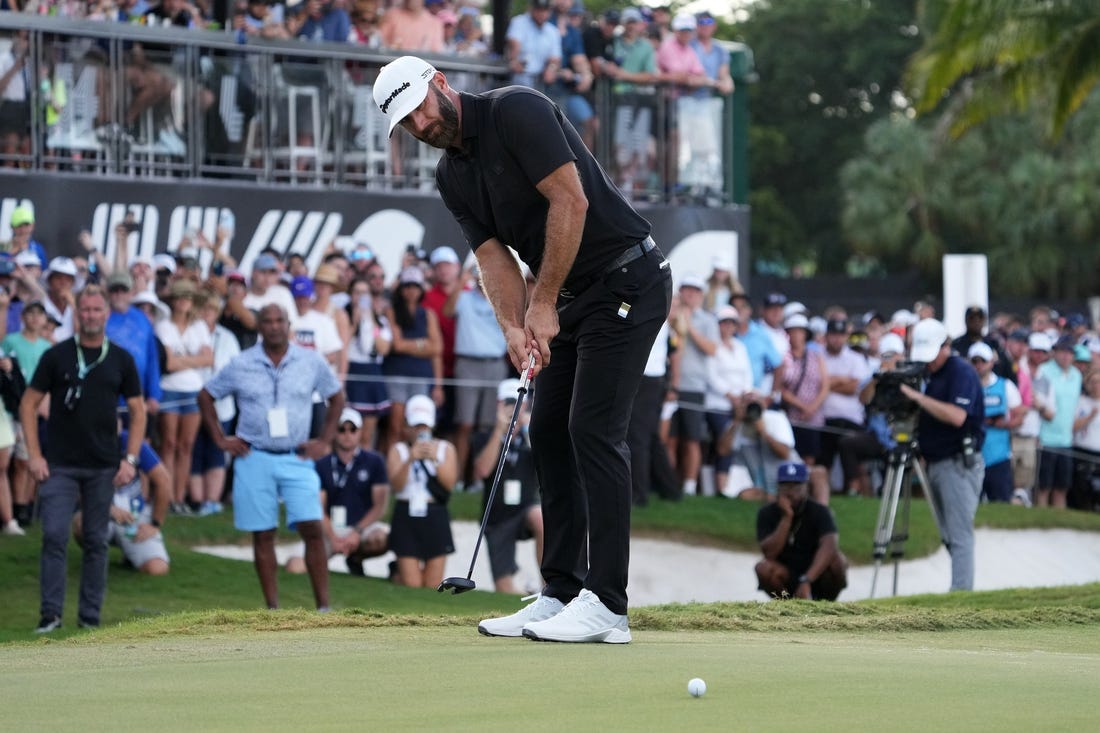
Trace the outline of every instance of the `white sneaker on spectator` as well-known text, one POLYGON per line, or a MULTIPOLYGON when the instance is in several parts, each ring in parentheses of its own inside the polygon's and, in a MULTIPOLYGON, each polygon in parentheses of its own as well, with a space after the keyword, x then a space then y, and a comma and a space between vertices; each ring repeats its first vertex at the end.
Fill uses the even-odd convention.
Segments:
POLYGON ((627 615, 614 614, 604 605, 597 595, 584 588, 577 597, 572 601, 558 614, 544 621, 530 623, 524 626, 522 632, 525 637, 538 641, 576 642, 580 643, 593 642, 624 644, 631 641, 627 615))
POLYGON ((523 597, 523 601, 534 599, 534 601, 519 611, 508 616, 480 621, 478 631, 485 636, 518 637, 522 636, 526 624, 546 620, 561 612, 565 606, 557 599, 539 594, 523 597))
POLYGON ((25 536, 25 532, 15 519, 11 519, 3 527, 2 532, 4 535, 17 536, 25 536))

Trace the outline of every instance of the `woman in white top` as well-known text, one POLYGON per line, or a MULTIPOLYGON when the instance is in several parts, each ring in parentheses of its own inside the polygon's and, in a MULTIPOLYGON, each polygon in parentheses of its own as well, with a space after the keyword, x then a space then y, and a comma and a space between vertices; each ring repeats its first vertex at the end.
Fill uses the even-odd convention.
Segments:
MULTIPOLYGON (((200 504, 199 515, 219 514, 224 510, 221 500, 226 478, 226 453, 218 448, 204 427, 200 427, 193 449, 190 482, 190 496, 192 503, 200 504)), ((242 351, 235 335, 217 322, 225 305, 220 295, 211 291, 203 291, 203 304, 198 315, 210 333, 213 355, 213 365, 200 370, 204 383, 242 351)), ((231 395, 215 401, 215 410, 224 432, 230 435, 230 423, 236 415, 236 403, 231 395)))
MULTIPOLYGON (((718 310, 719 328, 719 337, 714 355, 707 361, 707 389, 704 400, 707 424, 715 443, 728 426, 742 394, 753 388, 753 378, 751 365, 745 345, 735 337, 741 319, 738 310, 731 306, 723 306, 718 310)), ((718 493, 724 492, 732 460, 732 454, 720 455, 715 450, 715 487, 718 493)))
POLYGON ((197 318, 195 285, 188 280, 178 280, 172 283, 166 300, 172 315, 156 323, 155 332, 165 349, 166 357, 161 382, 163 395, 160 410, 159 424, 161 435, 160 454, 166 469, 173 478, 173 501, 172 508, 175 513, 190 513, 184 501, 188 489, 193 449, 201 418, 198 411, 197 395, 203 386, 202 368, 214 365, 214 359, 210 331, 204 322, 197 318))
POLYGON ((431 431, 435 424, 435 405, 427 395, 413 395, 406 403, 406 442, 397 442, 390 448, 387 460, 387 469, 395 498, 390 537, 390 548, 397 557, 397 582, 405 586, 435 588, 442 581, 446 555, 454 552, 447 501, 456 482, 458 472, 455 448, 449 442, 433 438, 431 431))

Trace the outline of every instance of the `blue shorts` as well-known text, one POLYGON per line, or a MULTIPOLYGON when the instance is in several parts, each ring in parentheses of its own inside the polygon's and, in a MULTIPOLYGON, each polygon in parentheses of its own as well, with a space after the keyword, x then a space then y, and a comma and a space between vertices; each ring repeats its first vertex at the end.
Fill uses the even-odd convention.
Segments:
MULTIPOLYGON (((200 426, 200 429, 196 436, 192 453, 191 476, 200 476, 210 470, 225 468, 227 464, 227 457, 225 452, 218 448, 204 426, 200 426)), ((221 423, 224 435, 232 435, 228 421, 221 423)))
POLYGON ((194 414, 198 412, 197 396, 199 392, 167 390, 163 390, 162 397, 159 408, 161 413, 167 413, 185 415, 194 414))
POLYGON ((253 449, 247 455, 234 461, 233 509, 235 526, 238 530, 255 532, 277 528, 279 524, 279 500, 286 506, 286 517, 288 528, 299 522, 320 520, 322 516, 320 497, 320 479, 312 462, 293 453, 275 454, 253 449))

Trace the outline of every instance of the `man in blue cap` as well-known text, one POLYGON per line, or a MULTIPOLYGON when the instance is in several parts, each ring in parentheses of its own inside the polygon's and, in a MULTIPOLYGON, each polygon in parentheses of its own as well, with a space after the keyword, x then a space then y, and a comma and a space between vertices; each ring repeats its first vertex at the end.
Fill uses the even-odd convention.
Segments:
POLYGON ((847 585, 847 559, 838 548, 838 532, 831 511, 809 498, 807 486, 809 468, 803 463, 783 463, 777 470, 778 494, 776 501, 760 508, 757 518, 757 537, 765 558, 755 566, 760 590, 777 597, 785 595, 803 599, 834 600, 847 585))

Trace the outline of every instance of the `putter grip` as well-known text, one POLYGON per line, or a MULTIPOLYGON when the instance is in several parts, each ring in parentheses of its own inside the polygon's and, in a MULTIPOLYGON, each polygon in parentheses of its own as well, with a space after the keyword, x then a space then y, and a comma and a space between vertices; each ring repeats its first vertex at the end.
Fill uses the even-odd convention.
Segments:
POLYGON ((526 391, 534 377, 535 360, 536 358, 533 352, 529 357, 528 366, 521 375, 521 381, 519 389, 521 393, 526 391))

